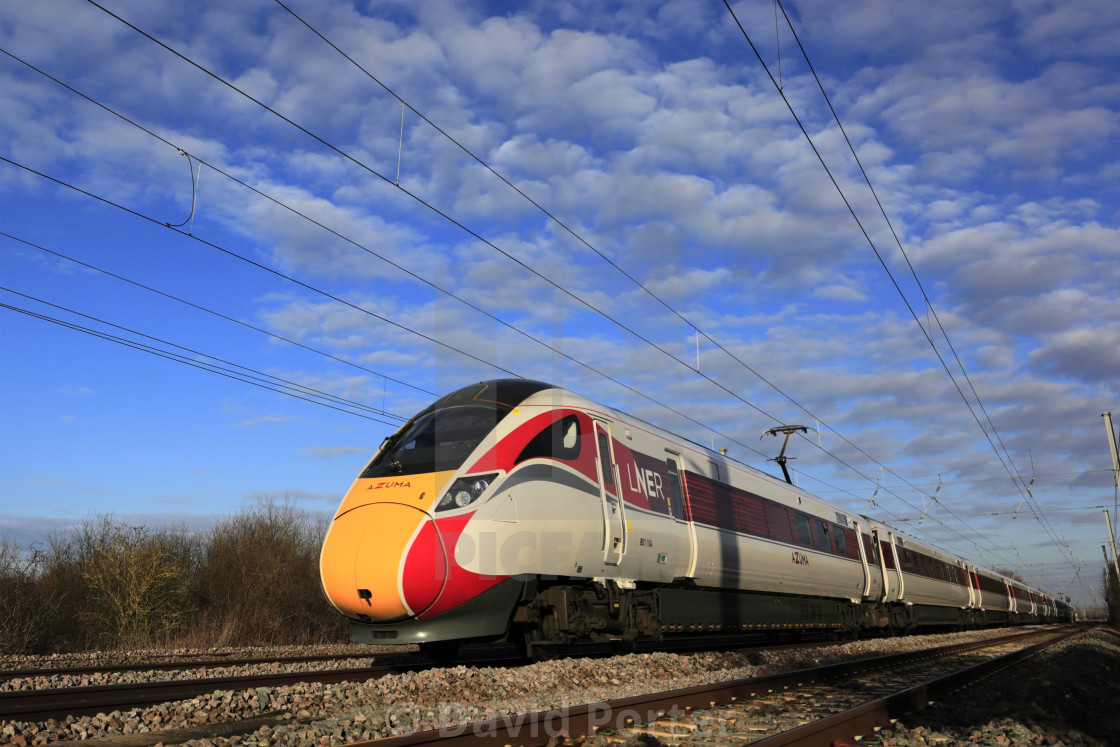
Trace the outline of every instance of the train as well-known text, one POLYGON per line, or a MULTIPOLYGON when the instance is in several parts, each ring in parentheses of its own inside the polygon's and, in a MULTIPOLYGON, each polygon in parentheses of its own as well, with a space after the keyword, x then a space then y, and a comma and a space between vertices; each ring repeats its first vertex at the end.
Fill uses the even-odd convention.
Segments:
POLYGON ((329 526, 320 555, 321 587, 332 605, 350 620, 351 641, 385 645, 417 645, 434 659, 448 660, 463 642, 513 642, 532 659, 547 659, 580 642, 607 644, 617 651, 632 651, 642 639, 658 644, 682 637, 813 631, 843 637, 1066 621, 1074 615, 1069 603, 895 530, 867 516, 834 506, 790 483, 563 388, 529 379, 498 379, 466 386, 432 403, 386 439, 349 488, 329 526))

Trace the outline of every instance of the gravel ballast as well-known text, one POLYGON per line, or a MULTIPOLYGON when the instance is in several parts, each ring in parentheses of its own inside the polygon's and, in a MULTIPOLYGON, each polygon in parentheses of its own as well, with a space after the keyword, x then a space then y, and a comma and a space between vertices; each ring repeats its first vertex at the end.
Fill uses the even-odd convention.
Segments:
MULTIPOLYGON (((825 649, 780 649, 739 653, 710 652, 691 654, 652 653, 597 659, 568 659, 510 668, 462 666, 405 673, 359 683, 303 683, 274 688, 217 692, 204 696, 128 712, 34 723, 0 722, 0 742, 24 745, 107 736, 148 733, 168 729, 189 729, 167 740, 199 746, 234 744, 261 746, 278 745, 335 744, 674 689, 813 666, 851 658, 1005 635, 1007 630, 968 633, 865 640, 825 649), (252 733, 219 735, 207 729, 213 723, 260 718, 273 713, 275 722, 246 724, 252 733)), ((920 726, 916 724, 885 735, 896 745, 956 744, 1108 744, 1087 731, 1079 741, 971 741, 971 733, 949 737, 932 734, 939 725, 920 726), (925 728, 934 742, 925 740, 925 728)), ((1115 637, 1093 634, 1094 660, 1102 669, 1100 676, 1120 674, 1120 648, 1115 637)), ((1040 683, 1034 701, 1044 708, 1050 701, 1042 696, 1066 682, 1052 675, 1050 689, 1040 683)), ((993 722, 988 732, 979 727, 977 740, 987 739, 999 726, 993 722)), ((1047 655, 1047 669, 1061 670, 1057 657, 1047 655)), ((155 744, 163 735, 153 733, 148 743, 155 744)), ((1063 723, 1078 729, 1076 719, 1063 723)), ((1098 700, 1108 698, 1097 689, 1098 700)))

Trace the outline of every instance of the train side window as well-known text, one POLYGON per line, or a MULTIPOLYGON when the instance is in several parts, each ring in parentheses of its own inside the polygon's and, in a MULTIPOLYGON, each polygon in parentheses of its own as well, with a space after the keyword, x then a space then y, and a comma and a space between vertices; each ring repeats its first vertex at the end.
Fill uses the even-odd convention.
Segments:
POLYGON ((881 552, 880 554, 884 561, 886 569, 894 570, 896 567, 896 554, 892 549, 887 540, 880 540, 881 544, 881 552))
POLYGON ((611 462, 609 437, 602 431, 597 432, 599 448, 601 472, 603 481, 606 486, 613 486, 613 466, 611 462))
POLYGON ((806 515, 799 513, 795 513, 795 520, 798 542, 803 545, 812 546, 812 539, 809 519, 806 515))
POLYGON ((670 507, 673 516, 679 519, 684 519, 684 512, 683 497, 679 472, 676 460, 672 458, 667 458, 666 463, 668 472, 670 493, 670 507))
POLYGON ((909 550, 903 549, 903 569, 908 571, 912 569, 912 559, 911 554, 909 550))
POLYGON ((536 458, 552 458, 567 461, 572 461, 578 458, 581 448, 581 440, 579 430, 579 421, 577 415, 569 415, 548 426, 530 440, 515 460, 515 464, 536 458))
POLYGON ((828 534, 828 525, 822 520, 818 519, 812 524, 814 532, 814 544, 818 547, 827 551, 831 550, 828 534))
POLYGON ((847 556, 847 546, 845 537, 843 531, 834 531, 832 535, 834 546, 833 548, 836 553, 842 556, 847 556))

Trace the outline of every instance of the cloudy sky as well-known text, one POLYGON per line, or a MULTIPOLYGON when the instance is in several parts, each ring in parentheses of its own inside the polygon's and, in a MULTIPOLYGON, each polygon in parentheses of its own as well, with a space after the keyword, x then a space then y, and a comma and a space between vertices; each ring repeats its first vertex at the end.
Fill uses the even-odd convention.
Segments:
POLYGON ((777 423, 805 423, 820 432, 790 445, 799 484, 851 511, 862 511, 986 565, 1016 569, 1031 582, 1088 604, 1099 589, 1103 515, 1115 497, 1101 411, 1120 413, 1120 6, 1113 2, 787 2, 788 22, 770 0, 732 4, 743 32, 722 2, 343 2, 335 0, 192 2, 41 0, 0 5, 0 426, 0 523, 20 543, 103 511, 139 523, 182 521, 196 527, 266 497, 286 498, 313 512, 329 512, 385 435, 437 396, 472 381, 511 375, 556 382, 773 472, 777 443, 759 436, 777 423), (837 128, 817 77, 845 129, 837 128))

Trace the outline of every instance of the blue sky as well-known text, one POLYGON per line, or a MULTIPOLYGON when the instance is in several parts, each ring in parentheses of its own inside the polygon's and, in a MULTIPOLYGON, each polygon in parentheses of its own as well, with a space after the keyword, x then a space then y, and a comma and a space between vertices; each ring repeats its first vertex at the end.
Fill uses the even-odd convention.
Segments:
POLYGON ((1120 55, 1120 7, 1113 2, 790 2, 785 7, 891 222, 886 224, 789 30, 771 2, 734 3, 735 12, 858 216, 866 239, 726 7, 718 2, 289 2, 288 7, 354 60, 349 61, 277 3, 105 1, 104 8, 183 55, 179 57, 89 2, 47 0, 0 5, 0 156, 0 213, 0 304, 0 337, 0 523, 20 543, 104 511, 133 522, 201 525, 268 496, 327 514, 393 424, 463 383, 512 374, 558 383, 766 469, 778 445, 759 436, 776 423, 805 423, 821 431, 791 446, 799 484, 852 511, 864 511, 989 566, 1014 568, 1035 584, 1089 603, 1099 586, 1104 506, 1115 497, 1101 411, 1120 413, 1120 55), (148 354, 23 312, 174 351, 195 362, 210 356, 352 402, 340 412, 148 354), (437 126, 559 220, 555 222, 432 126, 437 126), (125 117, 131 124, 50 80, 31 65, 125 117), (948 375, 922 331, 926 329, 955 378, 948 375))

